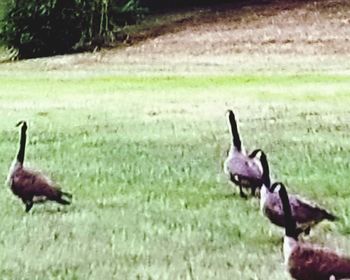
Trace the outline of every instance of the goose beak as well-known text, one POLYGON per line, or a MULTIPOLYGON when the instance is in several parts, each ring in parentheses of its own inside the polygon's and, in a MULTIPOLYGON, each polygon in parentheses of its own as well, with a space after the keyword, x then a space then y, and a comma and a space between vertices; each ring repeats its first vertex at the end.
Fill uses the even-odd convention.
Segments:
POLYGON ((16 125, 16 127, 18 127, 26 122, 22 120, 23 121, 19 121, 16 125))
POLYGON ((231 109, 227 109, 226 112, 226 114, 233 114, 233 111, 231 109))

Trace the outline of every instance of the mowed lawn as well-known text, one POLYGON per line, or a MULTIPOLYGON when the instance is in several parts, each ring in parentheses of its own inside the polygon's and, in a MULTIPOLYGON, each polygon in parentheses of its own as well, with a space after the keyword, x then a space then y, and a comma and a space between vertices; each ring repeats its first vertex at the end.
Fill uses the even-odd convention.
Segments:
POLYGON ((2 75, 0 79, 0 178, 5 181, 8 168, 17 151, 19 130, 14 125, 20 120, 27 120, 29 124, 26 163, 48 173, 64 190, 74 193, 73 205, 64 207, 51 203, 34 206, 30 213, 26 214, 20 200, 14 197, 6 185, 0 190, 0 279, 263 279, 275 280, 290 279, 284 271, 282 249, 283 231, 270 224, 260 213, 258 199, 241 200, 236 189, 231 187, 221 168, 231 141, 224 114, 228 108, 234 109, 240 121, 240 129, 243 140, 248 149, 260 147, 266 151, 274 178, 285 182, 290 190, 316 202, 337 214, 341 219, 335 223, 323 223, 312 232, 309 241, 326 245, 341 252, 350 253, 350 78, 346 76, 317 73, 294 75, 269 74, 205 76, 189 75, 93 75, 54 72, 49 73, 2 75))

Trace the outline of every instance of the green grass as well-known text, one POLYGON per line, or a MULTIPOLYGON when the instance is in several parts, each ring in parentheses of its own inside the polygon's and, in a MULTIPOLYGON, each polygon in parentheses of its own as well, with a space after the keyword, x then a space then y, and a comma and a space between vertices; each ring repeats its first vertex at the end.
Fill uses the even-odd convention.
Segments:
POLYGON ((14 126, 18 120, 25 119, 29 124, 26 160, 31 165, 45 171, 66 190, 74 194, 74 204, 64 208, 50 203, 35 206, 30 214, 25 214, 20 201, 12 195, 7 187, 1 188, 0 273, 2 279, 272 279, 288 279, 282 264, 281 239, 283 232, 270 224, 259 212, 258 200, 253 199, 246 201, 239 198, 237 190, 232 189, 222 171, 222 165, 230 139, 225 118, 225 109, 233 108, 241 120, 240 129, 244 142, 248 148, 262 147, 268 154, 274 177, 287 183, 289 189, 317 202, 335 212, 341 219, 336 224, 325 223, 316 228, 310 240, 350 252, 350 243, 346 241, 350 233, 349 163, 350 151, 350 76, 321 73, 290 75, 238 75, 226 76, 137 75, 75 75, 71 72, 57 73, 19 73, 12 75, 4 73, 0 77, 0 177, 5 179, 8 167, 17 150, 18 130, 14 126))

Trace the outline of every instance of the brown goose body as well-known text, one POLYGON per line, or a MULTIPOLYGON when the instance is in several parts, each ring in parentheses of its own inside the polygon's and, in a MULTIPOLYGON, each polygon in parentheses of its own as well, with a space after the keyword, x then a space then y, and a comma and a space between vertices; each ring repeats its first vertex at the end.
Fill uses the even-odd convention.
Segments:
POLYGON ((27 126, 25 122, 20 122, 18 125, 22 124, 21 132, 20 149, 16 158, 9 172, 8 183, 13 193, 22 200, 26 207, 26 212, 29 212, 34 203, 43 202, 47 200, 53 201, 65 205, 70 204, 70 202, 63 197, 72 198, 71 194, 62 191, 57 187, 46 177, 41 173, 25 168, 23 165, 24 158, 27 126))
POLYGON ((43 175, 38 172, 26 169, 22 167, 17 167, 10 177, 10 186, 13 193, 20 198, 21 198, 24 203, 32 201, 36 201, 44 199, 48 200, 55 201, 62 204, 69 204, 70 202, 64 200, 62 197, 64 195, 70 196, 69 194, 61 191, 58 187, 54 186, 52 182, 47 178, 43 175))
POLYGON ((279 183, 280 187, 279 194, 282 202, 285 219, 285 234, 283 248, 285 263, 289 272, 293 279, 300 280, 331 280, 350 279, 350 258, 338 254, 328 249, 317 247, 314 245, 298 241, 298 235, 295 221, 292 214, 287 192, 283 184, 279 183))
MULTIPOLYGON (((269 167, 266 154, 262 151, 261 152, 260 160, 263 172, 262 178, 263 184, 260 193, 260 207, 263 214, 274 224, 281 227, 285 227, 285 220, 282 202, 278 193, 274 192, 274 190, 278 184, 277 182, 271 185, 269 167)), ((310 228, 325 219, 332 221, 336 220, 336 216, 328 212, 324 209, 295 195, 288 194, 292 215, 297 225, 298 230, 308 232, 310 228)))
POLYGON ((233 113, 230 109, 227 114, 229 127, 232 135, 232 142, 230 150, 227 158, 224 164, 224 169, 225 173, 229 176, 231 182, 239 187, 241 197, 246 197, 242 189, 243 188, 250 189, 253 196, 257 188, 259 188, 262 184, 261 178, 262 176, 262 169, 259 161, 256 157, 260 150, 255 150, 249 156, 246 152, 243 146, 238 132, 237 123, 233 113), (239 175, 239 179, 235 178, 239 175))
POLYGON ((301 280, 325 280, 336 279, 350 279, 350 258, 341 256, 330 250, 310 245, 312 244, 303 243, 293 240, 285 240, 286 243, 289 243, 290 248, 286 250, 291 252, 287 258, 287 268, 290 274, 294 279, 301 280))

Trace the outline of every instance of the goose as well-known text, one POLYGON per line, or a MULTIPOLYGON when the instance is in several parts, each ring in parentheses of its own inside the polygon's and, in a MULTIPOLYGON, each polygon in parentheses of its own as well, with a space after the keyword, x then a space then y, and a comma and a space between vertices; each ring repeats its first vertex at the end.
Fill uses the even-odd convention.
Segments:
POLYGON ((227 158, 224 163, 224 169, 225 173, 229 176, 231 182, 239 187, 240 195, 243 199, 247 197, 245 193, 243 192, 243 188, 251 189, 251 194, 254 196, 257 188, 261 186, 261 182, 262 170, 260 162, 257 159, 261 150, 255 150, 249 155, 247 155, 246 151, 241 141, 239 133, 235 116, 232 110, 227 110, 227 119, 228 123, 231 133, 232 137, 232 141, 229 153, 227 158))
POLYGON ((26 139, 27 124, 25 121, 21 121, 15 126, 17 127, 21 126, 20 139, 20 145, 18 153, 10 168, 7 181, 14 195, 19 197, 25 205, 25 211, 29 212, 33 206, 34 203, 44 202, 48 200, 54 201, 63 205, 69 205, 71 202, 65 198, 72 199, 72 194, 62 191, 52 183, 50 179, 38 172, 28 169, 23 166, 25 153, 26 139))
MULTIPOLYGON (((279 195, 274 191, 278 184, 276 182, 271 186, 269 170, 269 166, 266 155, 262 150, 261 152, 260 159, 263 171, 262 179, 263 183, 260 192, 260 208, 263 214, 274 224, 281 227, 285 227, 285 221, 282 204, 279 195)), ((291 204, 292 214, 296 222, 298 232, 304 232, 305 234, 309 234, 311 227, 324 220, 334 221, 338 218, 324 209, 301 198, 295 195, 289 195, 289 200, 291 204)))
POLYGON ((326 248, 319 247, 308 243, 298 241, 298 234, 296 228, 296 222, 293 216, 287 191, 285 187, 282 183, 277 183, 275 190, 279 194, 283 207, 285 222, 285 233, 283 245, 283 251, 285 264, 288 271, 292 278, 298 280, 331 280, 350 279, 350 258, 348 257, 342 256, 326 248))

